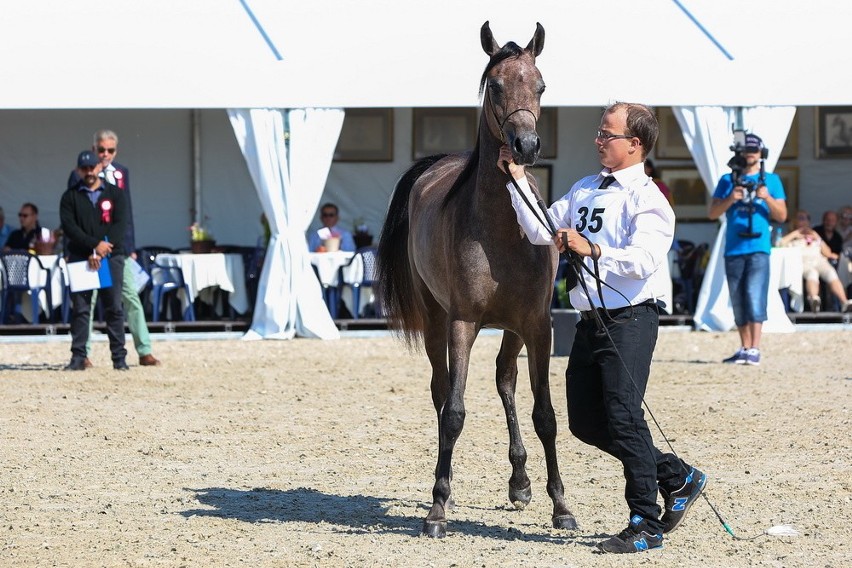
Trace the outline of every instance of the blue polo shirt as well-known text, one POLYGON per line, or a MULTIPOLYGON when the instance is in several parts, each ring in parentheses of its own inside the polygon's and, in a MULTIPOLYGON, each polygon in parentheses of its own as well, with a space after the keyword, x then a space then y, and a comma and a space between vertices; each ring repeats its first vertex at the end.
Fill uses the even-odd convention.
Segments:
MULTIPOLYGON (((726 237, 725 256, 733 256, 751 254, 760 252, 769 254, 771 250, 771 238, 770 213, 768 205, 765 200, 756 197, 753 202, 754 212, 750 214, 748 204, 741 200, 734 203, 726 212, 726 237), (740 233, 749 232, 749 217, 751 217, 752 231, 761 235, 755 238, 743 238, 740 233)), ((775 199, 786 199, 783 185, 779 176, 773 173, 765 173, 764 183, 770 195, 775 199)), ((713 195, 714 198, 725 199, 733 192, 733 183, 731 174, 725 174, 719 181, 713 195)), ((743 176, 745 180, 754 182, 756 188, 759 174, 743 176)))

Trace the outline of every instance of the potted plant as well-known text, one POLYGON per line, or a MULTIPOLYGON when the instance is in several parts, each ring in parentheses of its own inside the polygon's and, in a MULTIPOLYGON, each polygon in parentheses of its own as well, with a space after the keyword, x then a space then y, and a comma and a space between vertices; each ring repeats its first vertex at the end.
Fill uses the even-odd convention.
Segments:
POLYGON ((189 228, 191 235, 191 249, 194 254, 210 253, 215 245, 215 240, 210 232, 206 229, 198 222, 194 222, 189 228))

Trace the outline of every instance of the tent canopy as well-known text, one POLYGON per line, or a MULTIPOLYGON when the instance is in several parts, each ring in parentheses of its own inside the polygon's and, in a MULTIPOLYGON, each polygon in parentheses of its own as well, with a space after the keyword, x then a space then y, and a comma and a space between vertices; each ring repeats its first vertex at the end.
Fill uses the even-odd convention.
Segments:
POLYGON ((549 106, 599 106, 614 100, 637 100, 656 105, 847 105, 852 97, 839 70, 849 68, 852 58, 846 39, 852 4, 828 0, 814 0, 807 3, 779 0, 734 1, 664 0, 637 2, 630 0, 532 0, 519 9, 518 2, 437 0, 425 3, 402 0, 281 2, 277 0, 116 0, 107 7, 92 0, 50 0, 7 7, 0 22, 1 77, 0 109, 90 108, 241 108, 478 106, 475 82, 487 62, 479 42, 479 28, 487 19, 498 42, 514 41, 525 46, 539 21, 546 30, 546 42, 538 63, 549 86, 542 102, 549 106))

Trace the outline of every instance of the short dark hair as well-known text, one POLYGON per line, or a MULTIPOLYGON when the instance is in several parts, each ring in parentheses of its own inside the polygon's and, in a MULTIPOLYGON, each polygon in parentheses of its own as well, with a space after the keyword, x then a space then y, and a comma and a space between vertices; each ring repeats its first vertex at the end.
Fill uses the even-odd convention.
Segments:
POLYGON ((335 214, 339 214, 339 209, 334 203, 328 202, 324 204, 323 204, 320 209, 321 212, 326 209, 330 208, 333 209, 335 214))
POLYGON ((639 138, 643 149, 643 159, 650 154, 659 136, 659 125, 655 114, 652 108, 646 105, 637 103, 615 102, 605 109, 605 113, 611 113, 621 109, 625 109, 627 114, 626 118, 627 134, 639 138))
POLYGON ((29 207, 35 215, 38 215, 39 211, 38 212, 38 208, 35 204, 28 202, 27 202, 22 205, 22 207, 29 207))

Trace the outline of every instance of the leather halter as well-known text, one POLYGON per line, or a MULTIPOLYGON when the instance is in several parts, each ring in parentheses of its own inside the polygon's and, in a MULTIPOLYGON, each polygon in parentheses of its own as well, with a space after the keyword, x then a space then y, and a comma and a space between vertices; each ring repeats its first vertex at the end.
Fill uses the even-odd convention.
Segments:
POLYGON ((488 105, 491 111, 493 117, 498 126, 501 142, 506 143, 503 128, 508 120, 513 114, 524 111, 533 115, 535 124, 537 124, 538 116, 532 111, 526 108, 519 108, 511 112, 504 117, 502 121, 498 117, 491 99, 490 95, 488 95, 488 105))

